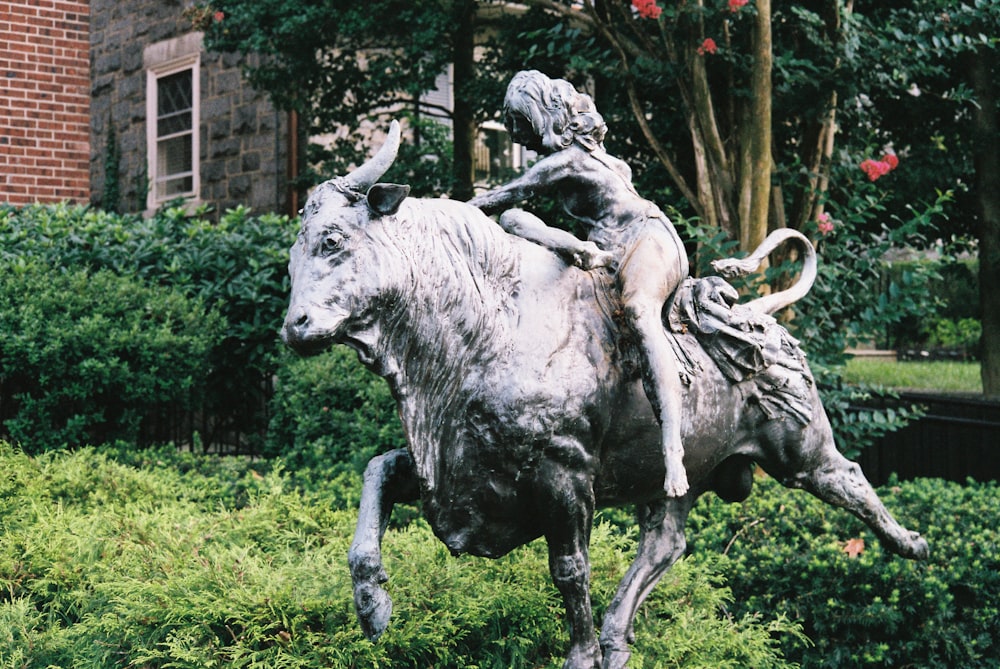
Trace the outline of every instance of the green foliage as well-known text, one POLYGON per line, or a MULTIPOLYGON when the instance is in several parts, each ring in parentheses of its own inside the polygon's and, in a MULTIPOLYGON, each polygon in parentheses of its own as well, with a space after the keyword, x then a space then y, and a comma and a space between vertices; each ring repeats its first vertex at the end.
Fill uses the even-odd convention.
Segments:
POLYGON ((904 249, 918 244, 946 217, 945 206, 950 200, 950 193, 939 193, 934 203, 908 209, 909 217, 884 223, 883 188, 865 180, 854 160, 845 157, 837 172, 843 175, 842 187, 847 204, 828 203, 834 230, 818 239, 819 268, 817 280, 809 294, 794 306, 794 319, 789 326, 793 334, 804 342, 813 371, 819 381, 824 404, 835 430, 839 447, 851 458, 886 433, 901 428, 920 414, 916 407, 893 407, 893 403, 884 403, 884 391, 870 387, 845 387, 840 380, 840 372, 847 359, 845 351, 865 342, 879 339, 881 335, 905 322, 922 321, 933 317, 939 304, 929 286, 938 278, 933 265, 919 264, 889 276, 888 282, 881 270, 886 253, 891 249, 904 249))
MULTIPOLYGON (((850 171, 859 171, 845 159, 845 188, 853 189, 852 203, 833 219, 834 230, 825 236, 814 229, 805 231, 817 238, 818 276, 809 294, 781 315, 790 332, 802 342, 840 448, 850 458, 885 434, 900 428, 920 415, 919 409, 884 401, 893 398, 893 393, 874 387, 844 386, 840 375, 847 358, 845 351, 909 319, 927 319, 936 306, 929 287, 937 275, 933 266, 917 263, 912 270, 899 271, 887 284, 880 270, 885 253, 892 248, 902 248, 919 241, 943 213, 948 194, 940 194, 937 201, 921 210, 911 209, 911 217, 882 227, 880 235, 868 231, 882 213, 879 192, 872 183, 850 181, 850 171)), ((678 229, 697 243, 692 273, 711 274, 710 260, 736 255, 736 243, 718 230, 707 229, 676 215, 678 229)), ((771 284, 784 277, 796 275, 801 265, 786 260, 768 268, 763 278, 771 284)), ((736 286, 749 298, 755 295, 758 286, 749 278, 736 286)))
POLYGON ((269 456, 280 456, 297 475, 319 479, 336 473, 346 466, 360 473, 373 455, 406 445, 394 401, 384 380, 364 368, 357 360, 355 354, 345 347, 336 347, 328 352, 312 358, 294 358, 288 353, 278 371, 265 452, 269 456))
POLYGON ((0 274, 0 380, 5 398, 2 417, 5 432, 27 449, 38 450, 118 439, 136 440, 142 419, 173 409, 188 410, 198 405, 209 370, 209 353, 221 337, 223 321, 217 312, 175 290, 156 286, 146 286, 134 278, 118 276, 106 270, 91 272, 80 268, 63 272, 57 267, 31 263, 0 274))
MULTIPOLYGON (((0 507, 5 521, 0 533, 0 667, 30 669, 63 666, 100 669, 110 666, 177 667, 321 667, 557 668, 566 649, 567 635, 560 597, 548 578, 546 547, 537 541, 497 561, 452 557, 421 520, 386 533, 384 556, 395 603, 392 624, 376 644, 365 640, 355 619, 346 556, 356 512, 331 507, 327 499, 295 493, 282 471, 227 466, 215 474, 196 468, 182 472, 151 459, 130 467, 89 449, 32 458, 0 445, 0 507), (241 479, 243 501, 234 505, 231 495, 233 478, 241 479)), ((719 576, 727 561, 712 556, 682 560, 653 594, 637 620, 634 667, 754 667, 780 669, 793 666, 781 659, 776 649, 784 637, 798 637, 797 628, 781 618, 727 613, 733 603, 719 576)), ((630 561, 632 540, 599 523, 591 541, 595 604, 600 613, 630 561)))
POLYGON ((930 334, 928 342, 929 346, 953 349, 957 349, 967 352, 974 352, 978 346, 982 333, 982 324, 978 319, 966 318, 957 321, 943 318, 934 322, 930 334))
POLYGON ((925 413, 920 406, 900 404, 898 394, 890 387, 880 384, 845 384, 841 376, 842 367, 833 371, 821 365, 813 365, 813 372, 819 385, 824 408, 833 428, 838 449, 848 458, 856 459, 863 450, 872 445, 885 435, 903 428, 912 421, 919 419, 925 413))
POLYGON ((888 486, 878 491, 891 512, 905 525, 922 533, 931 545, 931 558, 924 562, 907 561, 887 553, 868 528, 842 510, 834 509, 801 492, 785 491, 772 479, 758 478, 758 490, 741 505, 726 505, 713 498, 704 498, 694 510, 689 526, 689 543, 694 551, 725 552, 730 562, 725 572, 735 597, 734 616, 749 610, 784 616, 801 623, 811 643, 786 635, 781 642, 787 658, 808 667, 839 669, 912 666, 927 669, 996 667, 1000 654, 995 630, 1000 629, 1000 537, 995 520, 997 484, 961 485, 940 480, 921 480, 888 486), (856 538, 863 540, 863 552, 852 558, 846 549, 859 547, 856 538))
POLYGON ((452 33, 465 4, 432 0, 373 0, 364 4, 343 0, 214 0, 189 9, 197 28, 205 31, 207 48, 220 53, 244 53, 244 73, 253 87, 266 92, 280 109, 297 110, 310 124, 308 136, 336 135, 327 148, 314 144, 309 148, 310 169, 303 175, 306 187, 324 177, 345 174, 348 164, 358 164, 368 155, 371 122, 380 128, 387 127, 389 118, 412 114, 411 121, 422 141, 401 152, 401 171, 412 178, 416 193, 439 195, 450 190, 452 153, 446 127, 427 117, 446 118, 451 111, 421 102, 421 96, 435 88, 436 78, 454 60, 452 33), (213 15, 220 11, 225 18, 216 22, 213 15))
MULTIPOLYGON (((400 120, 404 120, 414 136, 414 141, 403 142, 392 166, 381 180, 391 183, 409 184, 412 197, 438 197, 451 191, 452 183, 453 150, 449 128, 437 120, 426 118, 407 112, 393 115, 400 120)), ((338 176, 348 174, 352 168, 363 163, 372 154, 371 137, 365 137, 365 141, 359 141, 356 136, 340 136, 330 141, 328 147, 313 143, 308 146, 309 155, 307 172, 303 176, 304 185, 310 185, 338 176)))
POLYGON ((883 284, 898 284, 907 277, 922 274, 929 277, 927 292, 934 297, 938 305, 933 313, 922 316, 912 315, 888 326, 885 335, 879 342, 887 348, 908 348, 931 347, 963 348, 970 355, 976 355, 982 326, 978 324, 981 313, 979 297, 978 260, 956 260, 945 251, 941 260, 896 260, 885 265, 883 284))
MULTIPOLYGON (((0 271, 18 273, 31 264, 53 269, 107 271, 123 277, 132 277, 148 287, 162 286, 216 309, 224 317, 222 337, 216 339, 210 354, 211 372, 205 384, 206 409, 222 422, 214 427, 220 432, 262 434, 266 425, 265 406, 271 378, 276 368, 277 334, 288 300, 287 253, 297 229, 295 223, 284 217, 269 215, 254 217, 245 207, 227 211, 214 223, 201 216, 190 216, 180 207, 167 207, 148 219, 62 204, 29 206, 24 208, 0 207, 0 271)), ((203 437, 211 443, 217 435, 206 433, 203 437)))

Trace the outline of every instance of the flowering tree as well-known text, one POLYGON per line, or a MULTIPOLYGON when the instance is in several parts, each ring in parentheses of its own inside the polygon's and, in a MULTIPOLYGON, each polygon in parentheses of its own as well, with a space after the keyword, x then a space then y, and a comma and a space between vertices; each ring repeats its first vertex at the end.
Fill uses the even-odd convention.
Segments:
POLYGON ((881 73, 878 87, 871 87, 868 101, 872 115, 878 115, 882 141, 895 143, 907 154, 909 201, 934 188, 952 188, 956 194, 956 210, 949 226, 939 231, 943 239, 955 234, 968 234, 975 239, 979 259, 980 311, 982 322, 981 363, 984 392, 1000 396, 1000 276, 1000 148, 1000 3, 988 0, 912 0, 902 3, 882 3, 870 0, 863 7, 870 17, 870 44, 877 55, 872 68, 881 73))
MULTIPOLYGON (((827 210, 832 204, 859 206, 861 214, 843 213, 873 235, 911 215, 911 207, 925 205, 930 217, 916 216, 942 236, 973 233, 979 242, 983 327, 983 381, 987 393, 1000 393, 1000 290, 1000 204, 997 126, 997 36, 1000 32, 1000 4, 989 0, 907 0, 887 4, 872 0, 808 0, 771 6, 770 0, 525 0, 602 39, 606 53, 578 41, 565 71, 610 87, 626 89, 623 105, 640 135, 628 134, 619 151, 642 144, 662 169, 644 172, 669 179, 674 203, 681 197, 703 226, 722 230, 747 250, 771 228, 789 226, 824 238, 834 232, 837 223, 827 210), (851 166, 879 188, 861 200, 842 189, 831 193, 831 171, 839 164, 851 166), (954 198, 934 201, 934 191, 952 191, 954 198), (896 169, 906 176, 886 179, 896 169), (954 223, 946 224, 950 206, 954 223)), ((615 108, 606 92, 601 110, 615 108)))

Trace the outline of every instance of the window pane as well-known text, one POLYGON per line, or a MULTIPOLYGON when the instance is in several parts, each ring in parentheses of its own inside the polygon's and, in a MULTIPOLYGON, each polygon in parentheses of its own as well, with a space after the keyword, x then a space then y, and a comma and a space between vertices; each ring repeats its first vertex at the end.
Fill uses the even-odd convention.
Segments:
POLYGON ((157 136, 160 137, 192 129, 192 115, 190 111, 180 113, 159 118, 157 122, 157 136))
POLYGON ((184 172, 190 172, 192 168, 192 136, 189 134, 158 142, 158 166, 157 173, 161 178, 184 172))
POLYGON ((190 193, 193 189, 193 177, 189 175, 159 182, 157 185, 157 199, 165 199, 190 193))
POLYGON ((476 180, 482 182, 503 180, 509 178, 513 172, 514 168, 513 158, 514 150, 513 144, 506 132, 488 128, 481 128, 476 142, 474 158, 476 180))
POLYGON ((192 107, 192 70, 188 69, 157 79, 158 90, 157 95, 158 118, 184 111, 190 111, 192 107))

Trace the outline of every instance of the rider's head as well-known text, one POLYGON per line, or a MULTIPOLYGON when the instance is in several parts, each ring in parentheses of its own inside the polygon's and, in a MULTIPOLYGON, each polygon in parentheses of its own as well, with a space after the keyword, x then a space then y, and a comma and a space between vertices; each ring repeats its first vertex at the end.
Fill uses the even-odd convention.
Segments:
POLYGON ((549 153, 568 147, 575 141, 588 151, 600 146, 608 128, 589 95, 578 92, 568 81, 561 79, 551 79, 542 73, 533 70, 518 72, 510 82, 504 101, 504 120, 508 131, 515 141, 540 152, 549 153))

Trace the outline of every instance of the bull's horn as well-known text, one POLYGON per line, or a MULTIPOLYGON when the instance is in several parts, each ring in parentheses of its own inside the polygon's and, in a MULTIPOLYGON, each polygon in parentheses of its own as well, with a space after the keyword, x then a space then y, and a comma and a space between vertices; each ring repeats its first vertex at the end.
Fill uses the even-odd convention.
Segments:
POLYGON ((352 172, 345 178, 349 185, 358 191, 363 193, 383 176, 395 160, 400 144, 400 126, 397 120, 392 120, 386 140, 374 156, 352 172))

